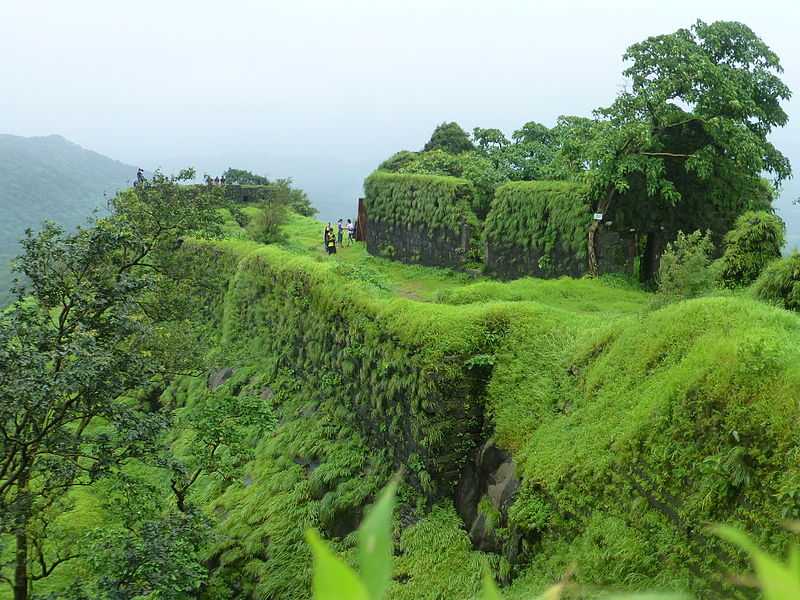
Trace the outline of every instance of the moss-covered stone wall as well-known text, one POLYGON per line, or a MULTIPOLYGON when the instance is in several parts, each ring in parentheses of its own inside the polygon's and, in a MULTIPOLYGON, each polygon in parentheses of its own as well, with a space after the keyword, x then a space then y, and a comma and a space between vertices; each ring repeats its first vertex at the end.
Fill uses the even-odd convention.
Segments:
MULTIPOLYGON (((480 487, 467 508, 479 514, 469 529, 473 542, 502 556, 493 562, 510 598, 533 598, 576 563, 575 581, 590 588, 689 589, 704 597, 730 597, 734 587, 724 574, 744 568, 744 560, 707 530, 712 523, 735 523, 753 534, 771 551, 784 551, 789 537, 780 522, 800 517, 800 472, 797 468, 800 319, 747 298, 707 298, 647 312, 639 295, 589 281, 479 283, 432 304, 376 294, 336 275, 335 264, 241 241, 186 242, 186 259, 209 271, 208 310, 219 311, 219 361, 236 372, 227 386, 269 387, 280 417, 277 431, 262 441, 244 480, 227 486, 208 506, 222 516, 224 531, 211 559, 217 575, 240 586, 246 598, 308 597, 308 559, 302 531, 315 526, 344 548, 364 506, 398 467, 405 473, 397 524, 403 540, 414 523, 433 540, 440 530, 427 519, 432 504, 449 504, 463 475, 488 463, 474 458, 491 447, 502 450, 502 465, 518 479, 500 496, 480 487), (624 299, 625 318, 611 308, 624 299)), ((433 546, 404 549, 403 575, 413 582, 439 581, 430 598, 449 588, 437 575, 433 546)), ((447 580, 475 582, 474 563, 464 551, 462 566, 450 565, 447 580)), ((393 597, 405 597, 400 582, 393 597)))
MULTIPOLYGON (((578 184, 560 181, 526 181, 509 183, 498 188, 484 227, 486 248, 485 263, 488 271, 502 278, 513 278, 525 276, 550 277, 566 276, 579 277, 586 273, 587 265, 587 233, 592 216, 587 188, 578 184)), ((627 238, 608 226, 603 226, 598 237, 598 250, 601 272, 632 273, 635 249, 627 238)))
POLYGON ((478 245, 479 224, 471 208, 475 191, 471 183, 459 178, 440 176, 390 173, 378 171, 365 180, 365 203, 368 223, 366 239, 368 252, 403 262, 434 266, 459 267, 470 258, 470 251, 478 245))

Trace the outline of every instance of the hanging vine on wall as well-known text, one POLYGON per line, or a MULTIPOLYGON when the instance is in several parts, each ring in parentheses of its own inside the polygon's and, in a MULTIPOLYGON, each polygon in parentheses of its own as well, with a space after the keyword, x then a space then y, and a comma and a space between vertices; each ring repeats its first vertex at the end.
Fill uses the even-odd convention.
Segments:
POLYGON ((423 226, 430 230, 444 229, 458 236, 464 221, 477 229, 479 225, 477 218, 471 208, 475 192, 473 185, 465 179, 445 176, 391 173, 382 171, 377 171, 367 178, 364 185, 369 219, 387 224, 410 227, 423 226))
POLYGON ((514 248, 548 257, 548 264, 555 264, 559 260, 555 255, 558 250, 580 260, 586 257, 586 233, 591 220, 591 215, 587 188, 579 184, 559 181, 530 181, 509 183, 498 188, 484 227, 485 240, 491 246, 498 248, 514 248))

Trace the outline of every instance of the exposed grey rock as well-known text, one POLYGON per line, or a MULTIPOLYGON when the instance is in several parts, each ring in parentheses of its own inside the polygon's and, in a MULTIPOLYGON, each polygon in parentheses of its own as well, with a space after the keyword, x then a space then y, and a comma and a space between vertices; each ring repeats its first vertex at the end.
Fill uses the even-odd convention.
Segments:
POLYGON ((494 441, 490 439, 475 452, 474 458, 465 465, 454 500, 457 511, 463 520, 473 545, 477 550, 502 553, 510 560, 517 556, 520 544, 520 537, 516 532, 508 530, 508 510, 512 504, 520 483, 516 473, 516 466, 510 454, 494 445, 494 441), (478 508, 483 497, 488 499, 495 514, 490 515, 484 514, 478 508), (502 539, 498 533, 501 528, 508 539, 502 539))
POLYGON ((313 473, 321 464, 320 460, 316 458, 295 457, 293 460, 294 463, 303 466, 305 469, 307 474, 313 473))
POLYGON ((519 487, 519 481, 516 476, 516 469, 513 462, 509 457, 509 460, 500 464, 497 468, 489 477, 487 483, 487 493, 494 507, 503 513, 507 511, 515 494, 519 487))
POLYGON ((214 391, 222 385, 233 376, 234 372, 235 372, 233 368, 227 367, 211 372, 208 378, 207 385, 210 390, 214 391))

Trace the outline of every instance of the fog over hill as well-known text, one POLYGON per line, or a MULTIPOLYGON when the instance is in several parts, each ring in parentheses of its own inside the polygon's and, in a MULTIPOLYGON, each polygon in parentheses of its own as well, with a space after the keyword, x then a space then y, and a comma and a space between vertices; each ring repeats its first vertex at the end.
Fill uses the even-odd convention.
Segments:
POLYGON ((58 135, 39 137, 22 137, 10 135, 0 135, 0 205, 3 214, 0 223, 0 303, 5 299, 10 281, 9 261, 19 252, 18 240, 23 237, 26 229, 39 227, 44 220, 50 220, 71 228, 85 221, 95 209, 103 209, 106 199, 131 182, 135 176, 136 168, 81 147, 58 135))

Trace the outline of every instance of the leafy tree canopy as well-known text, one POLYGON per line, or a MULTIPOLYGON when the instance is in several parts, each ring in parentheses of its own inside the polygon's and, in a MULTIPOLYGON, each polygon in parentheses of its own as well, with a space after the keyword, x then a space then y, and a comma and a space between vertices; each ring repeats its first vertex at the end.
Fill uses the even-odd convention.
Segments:
POLYGON ((29 283, 15 287, 16 302, 0 314, 0 533, 12 536, 16 543, 13 578, 0 573, 13 586, 15 600, 27 600, 32 581, 48 577, 60 564, 74 558, 81 549, 77 543, 54 549, 48 545, 47 529, 52 520, 69 508, 71 488, 92 484, 114 473, 129 461, 150 455, 166 421, 143 400, 148 390, 172 374, 192 372, 200 362, 203 344, 186 342, 200 336, 188 318, 193 308, 193 275, 175 267, 174 254, 185 235, 217 237, 221 231, 220 188, 208 188, 198 194, 195 187, 180 185, 195 177, 191 169, 171 178, 158 173, 135 188, 119 194, 110 202, 110 215, 71 235, 51 223, 36 235, 29 231, 16 267, 29 283))
POLYGON ((223 174, 227 183, 245 185, 268 185, 270 182, 268 178, 264 176, 258 175, 246 170, 229 168, 223 174))
MULTIPOLYGON (((631 82, 631 89, 621 93, 611 106, 596 110, 594 121, 575 121, 563 131, 567 137, 561 144, 559 163, 577 166, 593 190, 596 212, 611 211, 628 191, 636 191, 629 201, 671 208, 700 189, 709 200, 700 212, 743 209, 742 197, 735 190, 752 187, 764 171, 772 176, 776 186, 792 174, 789 162, 767 139, 773 128, 785 125, 788 118, 780 104, 792 95, 779 76, 782 70, 778 57, 750 29, 741 23, 720 21, 710 24, 699 21, 689 29, 650 38, 629 48, 623 58, 631 64, 623 73, 631 82)), ((594 238, 598 224, 590 232, 590 268, 595 271, 594 238)), ((650 209, 639 206, 634 212, 646 215, 650 209)))
POLYGON ((427 151, 439 149, 452 154, 458 154, 475 149, 467 133, 455 122, 445 122, 436 127, 430 139, 425 145, 423 150, 427 151))
POLYGON ((725 250, 719 262, 721 280, 724 285, 731 288, 750 285, 770 262, 780 258, 785 239, 785 226, 782 220, 773 213, 765 211, 748 211, 738 218, 734 227, 724 236, 725 250))

